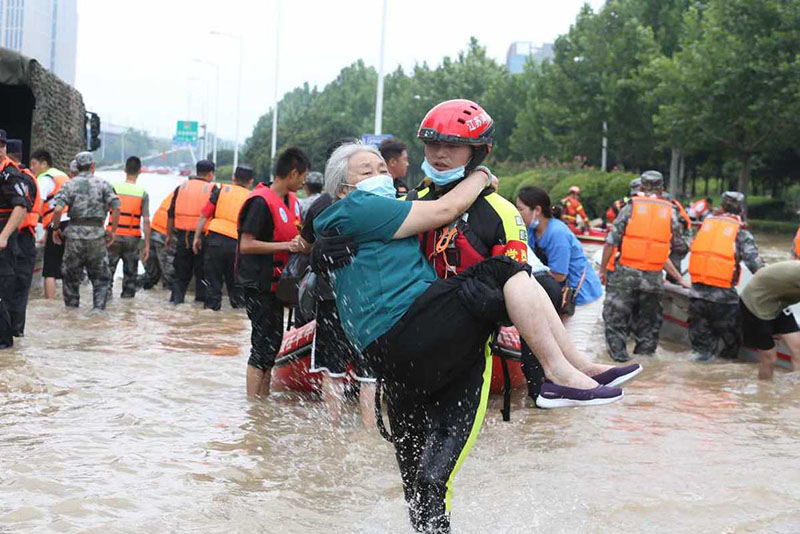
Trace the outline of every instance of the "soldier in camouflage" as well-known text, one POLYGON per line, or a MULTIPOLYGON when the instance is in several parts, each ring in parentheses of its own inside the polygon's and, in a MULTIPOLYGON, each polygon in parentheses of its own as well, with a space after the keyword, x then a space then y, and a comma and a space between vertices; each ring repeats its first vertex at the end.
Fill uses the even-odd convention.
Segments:
POLYGON ((161 280, 163 289, 170 289, 172 286, 173 275, 174 271, 173 262, 175 254, 175 246, 167 248, 165 242, 165 235, 153 229, 151 233, 149 257, 145 263, 145 273, 139 276, 139 285, 145 289, 151 289, 161 280))
MULTIPOLYGON (((626 346, 629 333, 633 330, 635 341, 634 355, 652 355, 657 348, 662 320, 661 297, 663 293, 663 271, 645 271, 620 264, 615 257, 613 272, 608 272, 607 268, 613 249, 620 247, 633 211, 633 203, 629 202, 621 210, 607 236, 600 272, 601 280, 607 285, 603 313, 606 343, 610 356, 617 361, 626 361, 630 359, 626 346)), ((641 195, 661 197, 663 193, 663 177, 658 171, 647 171, 641 175, 641 195)), ((670 250, 686 254, 689 245, 684 238, 683 227, 675 208, 672 208, 670 250)), ((680 278, 678 271, 668 260, 664 267, 676 278, 680 278)), ((686 288, 689 282, 682 281, 686 288)))
POLYGON ((56 207, 53 219, 54 241, 60 244, 62 240, 66 240, 63 264, 63 294, 66 307, 78 307, 81 272, 85 266, 93 287, 93 308, 101 310, 105 308, 110 286, 111 276, 108 265, 107 247, 113 243, 118 223, 120 208, 120 201, 111 185, 103 179, 94 176, 95 165, 91 152, 82 152, 75 156, 79 174, 63 186, 54 199, 56 207), (59 226, 62 211, 69 206, 70 224, 62 235, 59 226), (112 230, 107 238, 104 226, 105 217, 110 209, 112 230))
MULTIPOLYGON (((735 240, 735 269, 730 287, 718 287, 697 282, 693 279, 690 295, 689 320, 689 333, 693 351, 692 360, 703 362, 712 360, 717 355, 726 359, 733 359, 737 357, 741 343, 741 333, 739 303, 739 296, 735 286, 739 277, 740 263, 744 262, 748 269, 753 273, 764 266, 755 243, 753 235, 744 228, 740 228, 735 240)), ((722 195, 722 216, 735 217, 738 221, 744 209, 744 194, 730 190, 722 195)), ((704 226, 714 219, 707 218, 704 226)))

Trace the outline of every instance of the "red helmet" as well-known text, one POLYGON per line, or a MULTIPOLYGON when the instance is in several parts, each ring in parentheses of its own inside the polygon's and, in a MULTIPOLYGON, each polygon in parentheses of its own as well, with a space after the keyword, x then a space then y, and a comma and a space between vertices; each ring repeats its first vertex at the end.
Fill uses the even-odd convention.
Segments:
POLYGON ((455 99, 443 102, 435 106, 426 114, 419 127, 418 138, 425 142, 440 142, 450 144, 463 144, 473 146, 485 146, 487 153, 492 147, 494 127, 493 119, 484 109, 474 102, 464 99, 455 99))

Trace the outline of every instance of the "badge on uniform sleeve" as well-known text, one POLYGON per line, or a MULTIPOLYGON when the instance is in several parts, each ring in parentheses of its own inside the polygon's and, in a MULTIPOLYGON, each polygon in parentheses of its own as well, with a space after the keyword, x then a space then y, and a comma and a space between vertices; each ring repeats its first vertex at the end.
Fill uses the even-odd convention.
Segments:
POLYGON ((282 207, 279 208, 279 213, 281 218, 284 223, 287 223, 288 221, 288 216, 286 212, 282 207))

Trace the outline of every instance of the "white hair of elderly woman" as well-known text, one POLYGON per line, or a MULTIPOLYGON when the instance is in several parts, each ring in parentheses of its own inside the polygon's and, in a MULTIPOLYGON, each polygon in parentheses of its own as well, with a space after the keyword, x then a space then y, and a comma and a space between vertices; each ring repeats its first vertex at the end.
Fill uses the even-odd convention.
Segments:
POLYGON ((352 143, 340 146, 332 153, 325 167, 325 191, 333 197, 334 201, 338 200, 340 193, 344 191, 345 185, 347 183, 349 160, 356 154, 362 152, 370 152, 383 159, 379 151, 376 147, 359 143, 352 143))

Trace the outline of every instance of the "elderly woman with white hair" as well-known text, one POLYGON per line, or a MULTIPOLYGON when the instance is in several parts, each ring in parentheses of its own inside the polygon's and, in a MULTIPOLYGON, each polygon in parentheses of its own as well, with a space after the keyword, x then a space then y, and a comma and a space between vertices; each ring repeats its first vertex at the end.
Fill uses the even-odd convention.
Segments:
POLYGON ((540 359, 549 382, 543 386, 542 395, 557 407, 577 398, 583 404, 604 404, 622 398, 620 388, 603 386, 571 366, 566 356, 576 352, 545 292, 531 276, 529 268, 506 257, 492 257, 449 279, 439 279, 420 251, 417 234, 449 223, 466 210, 489 184, 490 175, 478 169, 437 201, 396 201, 392 179, 379 152, 370 146, 351 144, 338 148, 327 162, 325 190, 337 201, 316 218, 315 229, 321 235, 351 236, 359 248, 351 263, 331 273, 337 304, 344 330, 385 386, 394 443, 412 523, 416 531, 449 532, 451 483, 479 430, 485 411, 491 374, 491 357, 485 354, 486 341, 497 325, 510 320, 540 359))

